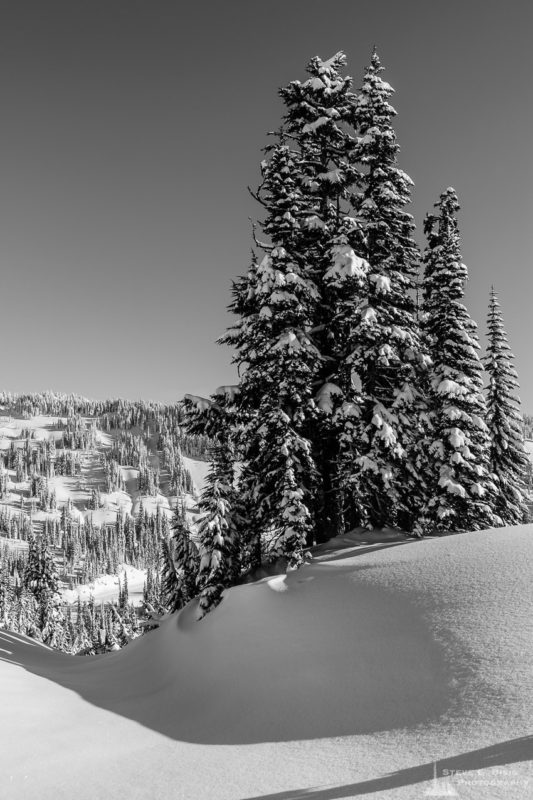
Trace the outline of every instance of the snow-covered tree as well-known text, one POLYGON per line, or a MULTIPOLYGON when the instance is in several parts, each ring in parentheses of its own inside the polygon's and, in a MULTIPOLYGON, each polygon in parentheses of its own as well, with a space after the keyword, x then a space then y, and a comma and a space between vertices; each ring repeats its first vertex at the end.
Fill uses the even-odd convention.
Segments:
POLYGON ((485 421, 486 411, 478 338, 475 325, 462 301, 468 268, 462 263, 457 216, 459 206, 455 192, 450 188, 443 192, 437 205, 438 213, 426 216, 425 228, 428 242, 424 257, 425 270, 423 288, 423 328, 431 358, 427 436, 423 444, 427 459, 426 463, 428 495, 418 523, 418 533, 427 530, 473 530, 499 523, 492 510, 495 488, 490 471, 489 455, 490 447, 489 432, 485 421))
POLYGON ((412 217, 405 209, 410 202, 412 180, 397 166, 398 147, 391 122, 396 113, 389 101, 393 89, 381 76, 382 69, 378 55, 374 52, 357 99, 355 124, 358 132, 357 145, 353 154, 354 161, 361 165, 360 191, 354 199, 361 235, 359 251, 368 264, 368 300, 360 307, 361 322, 358 332, 358 349, 355 367, 363 388, 363 410, 361 424, 354 429, 359 432, 361 453, 358 459, 362 475, 360 481, 370 525, 379 527, 397 522, 409 527, 421 493, 422 477, 416 469, 413 451, 419 428, 419 420, 423 399, 418 390, 425 360, 419 337, 415 303, 415 283, 418 272, 419 254, 413 237, 414 225, 412 217))
POLYGON ((258 264, 255 257, 248 275, 234 285, 232 309, 239 319, 221 340, 236 347, 235 359, 241 374, 237 411, 239 425, 235 432, 241 463, 240 494, 249 534, 246 553, 250 567, 259 566, 262 535, 270 539, 269 554, 299 561, 311 529, 309 502, 314 466, 304 431, 312 413, 313 379, 320 354, 307 332, 312 326, 318 294, 314 282, 305 274, 305 260, 301 245, 301 226, 305 216, 304 198, 298 186, 297 154, 281 141, 268 150, 269 158, 262 163, 263 180, 257 196, 267 211, 262 227, 273 244, 261 244, 266 253, 258 264))
POLYGON ((53 647, 60 647, 64 634, 64 617, 61 609, 58 579, 58 574, 50 551, 42 536, 37 540, 32 536, 29 544, 28 559, 24 579, 25 586, 34 596, 38 605, 38 614, 37 625, 44 642, 53 647))
POLYGON ((221 386, 209 400, 186 394, 184 404, 188 417, 188 430, 193 433, 202 433, 212 437, 211 464, 199 504, 202 514, 199 524, 200 560, 198 575, 200 618, 217 606, 221 601, 224 588, 233 585, 240 576, 242 544, 239 534, 239 520, 237 495, 235 485, 235 456, 233 438, 234 415, 236 387, 221 386))
POLYGON ((303 546, 339 533, 344 529, 343 511, 346 473, 341 470, 340 435, 346 425, 342 407, 357 400, 352 381, 353 335, 359 321, 358 308, 365 281, 365 262, 353 251, 359 236, 350 205, 358 172, 351 157, 357 140, 353 126, 355 96, 351 91, 351 78, 340 75, 346 57, 340 52, 326 62, 314 57, 308 66, 309 77, 305 82, 295 81, 280 91, 287 109, 278 143, 268 149, 262 165, 263 180, 256 197, 266 210, 260 228, 268 241, 255 243, 266 253, 253 261, 249 274, 235 283, 232 310, 240 319, 221 340, 236 347, 235 359, 241 375, 242 475, 254 521, 257 543, 262 532, 271 535, 272 554, 281 555, 296 563, 302 559, 303 546))
POLYGON ((500 305, 493 286, 490 295, 488 319, 488 343, 484 364, 489 380, 487 390, 487 422, 490 434, 490 468, 496 479, 496 493, 495 509, 505 524, 517 524, 524 521, 526 512, 525 499, 525 474, 528 461, 523 444, 522 420, 519 408, 519 398, 514 394, 519 387, 517 374, 513 364, 513 355, 509 347, 500 305))
POLYGON ((298 247, 304 262, 305 275, 312 279, 318 293, 311 329, 312 339, 319 353, 314 370, 314 410, 308 435, 319 478, 315 492, 315 539, 321 541, 341 533, 345 524, 346 497, 357 492, 355 478, 358 471, 355 461, 357 436, 353 436, 354 409, 359 409, 358 361, 360 353, 356 346, 363 302, 367 294, 367 263, 361 253, 362 240, 359 222, 353 208, 360 181, 360 167, 355 156, 357 149, 357 99, 352 90, 352 78, 341 74, 347 60, 341 51, 326 61, 314 57, 306 69, 310 77, 304 82, 294 81, 280 91, 287 108, 285 122, 287 133, 297 147, 301 189, 307 210, 300 224, 301 234, 298 247))
POLYGON ((162 555, 163 559, 162 589, 164 604, 172 612, 180 609, 197 595, 197 578, 199 566, 199 558, 198 549, 192 538, 186 520, 183 499, 176 506, 173 521, 171 535, 163 541, 162 555))
POLYGON ((241 439, 245 446, 244 461, 254 477, 250 489, 259 527, 263 531, 273 528, 278 532, 276 554, 298 560, 310 529, 310 495, 315 469, 310 446, 305 434, 312 413, 313 375, 319 353, 306 332, 310 317, 308 311, 313 299, 312 285, 303 278, 297 264, 283 247, 278 247, 263 258, 256 271, 260 281, 257 293, 261 316, 268 307, 271 314, 262 354, 258 350, 242 376, 240 405, 246 424, 241 439), (299 501, 293 508, 289 519, 287 515, 287 493, 294 480, 297 484, 299 501), (252 402, 244 407, 245 399, 252 402))
POLYGON ((78 595, 76 610, 76 621, 74 629, 74 638, 72 650, 76 653, 81 652, 90 648, 91 640, 86 625, 84 611, 80 596, 78 595))
POLYGON ((257 503, 256 515, 262 530, 268 535, 264 548, 270 561, 278 557, 286 558, 293 567, 301 564, 304 557, 304 548, 309 543, 311 531, 311 516, 309 508, 310 489, 315 475, 315 467, 312 459, 310 442, 298 432, 286 404, 282 400, 281 404, 272 404, 267 400, 260 409, 260 424, 256 431, 256 456, 249 459, 248 467, 256 477, 252 498, 257 503))
POLYGON ((200 503, 203 515, 199 524, 199 533, 201 544, 201 557, 198 576, 200 590, 200 616, 202 617, 221 602, 223 589, 234 584, 240 573, 240 553, 236 525, 231 512, 234 493, 233 480, 233 461, 224 446, 220 443, 213 446, 211 455, 212 461, 200 503))

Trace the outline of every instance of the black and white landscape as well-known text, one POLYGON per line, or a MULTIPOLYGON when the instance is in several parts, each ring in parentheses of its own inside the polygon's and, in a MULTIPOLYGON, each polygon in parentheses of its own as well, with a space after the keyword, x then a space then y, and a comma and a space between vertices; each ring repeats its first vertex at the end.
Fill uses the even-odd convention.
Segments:
POLYGON ((528 343, 530 226, 524 209, 531 208, 529 77, 532 12, 525 4, 388 2, 213 3, 188 8, 168 1, 52 2, 3 8, 0 72, 5 79, 0 151, 5 177, 0 190, 4 341, 0 395, 0 798, 12 799, 267 800, 453 797, 471 800, 526 800, 533 793, 533 601, 531 568, 533 545, 533 384, 528 343))

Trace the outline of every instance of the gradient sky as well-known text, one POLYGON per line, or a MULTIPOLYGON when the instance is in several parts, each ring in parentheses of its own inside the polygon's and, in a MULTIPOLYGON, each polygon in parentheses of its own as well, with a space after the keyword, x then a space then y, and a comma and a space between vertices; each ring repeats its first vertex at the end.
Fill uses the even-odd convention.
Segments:
POLYGON ((209 394, 217 385, 236 381, 230 351, 213 343, 227 326, 231 279, 247 269, 252 244, 249 218, 260 214, 246 187, 257 185, 266 132, 278 127, 283 110, 276 89, 294 79, 305 79, 305 66, 314 54, 326 58, 343 48, 357 88, 375 43, 386 70, 384 77, 395 87, 396 128, 401 149, 400 165, 415 181, 413 210, 420 232, 424 216, 447 185, 456 188, 462 207, 460 220, 464 259, 470 271, 466 303, 483 332, 490 284, 497 286, 520 377, 524 410, 533 412, 533 369, 530 364, 532 310, 533 166, 532 147, 533 3, 508 0, 330 0, 206 1, 152 0, 0 0, 0 291, 3 337, 0 387, 8 391, 71 391, 98 398, 121 396, 173 401, 187 392, 209 394))

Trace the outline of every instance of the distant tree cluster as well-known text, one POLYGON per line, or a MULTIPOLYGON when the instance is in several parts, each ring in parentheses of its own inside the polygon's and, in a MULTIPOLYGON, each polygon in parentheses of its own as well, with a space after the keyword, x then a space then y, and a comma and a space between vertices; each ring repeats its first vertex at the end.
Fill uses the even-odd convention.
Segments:
POLYGON ((21 582, 14 586, 6 578, 4 562, 0 568, 0 626, 32 637, 66 653, 81 655, 96 654, 118 649, 142 634, 146 615, 138 614, 134 606, 128 602, 126 576, 124 576, 125 586, 120 592, 117 603, 96 603, 93 597, 87 603, 80 600, 73 606, 62 603, 58 590, 58 577, 51 554, 40 542, 33 540, 30 545, 29 557, 21 582))
MULTIPOLYGON (((46 518, 41 525, 41 539, 51 550, 62 581, 72 589, 75 585, 89 583, 102 574, 116 574, 121 564, 129 564, 141 569, 157 569, 161 556, 162 542, 168 538, 170 531, 168 519, 159 506, 154 514, 149 514, 141 502, 136 515, 118 514, 114 524, 95 525, 90 515, 82 521, 73 515, 73 502, 69 501, 62 507, 59 519, 46 518)), ((2 511, 0 515, 0 535, 4 536, 8 543, 10 538, 31 541, 33 534, 33 526, 27 517, 2 511)), ((97 504, 98 490, 94 490, 92 505, 97 504)))

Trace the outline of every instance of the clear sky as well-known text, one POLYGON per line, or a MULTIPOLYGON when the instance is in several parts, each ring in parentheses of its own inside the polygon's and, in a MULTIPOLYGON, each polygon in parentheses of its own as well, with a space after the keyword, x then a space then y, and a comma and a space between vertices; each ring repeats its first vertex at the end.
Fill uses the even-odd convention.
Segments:
POLYGON ((533 47, 533 4, 524 0, 267 0, 186 0, 0 0, 0 304, 2 328, 1 388, 10 391, 58 390, 96 397, 121 396, 171 401, 187 392, 207 394, 222 383, 235 382, 230 351, 213 343, 227 326, 231 279, 248 268, 251 243, 250 218, 260 214, 246 187, 257 185, 266 131, 278 128, 283 110, 277 87, 305 77, 305 66, 314 54, 326 58, 343 48, 357 89, 375 43, 386 71, 385 77, 395 88, 396 128, 401 149, 400 165, 415 181, 413 212, 421 232, 423 217, 445 187, 454 186, 460 199, 464 259, 471 271, 466 303, 483 332, 490 284, 497 286, 520 377, 524 410, 533 411, 533 369, 530 364, 533 287, 531 260, 533 232, 533 47))

